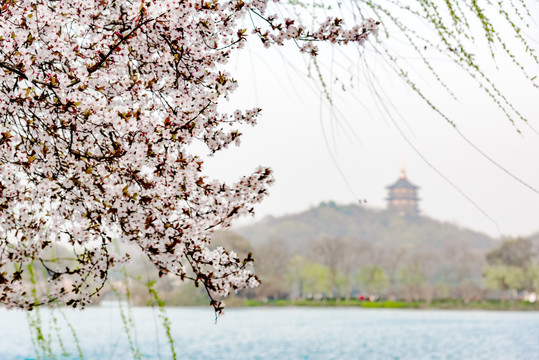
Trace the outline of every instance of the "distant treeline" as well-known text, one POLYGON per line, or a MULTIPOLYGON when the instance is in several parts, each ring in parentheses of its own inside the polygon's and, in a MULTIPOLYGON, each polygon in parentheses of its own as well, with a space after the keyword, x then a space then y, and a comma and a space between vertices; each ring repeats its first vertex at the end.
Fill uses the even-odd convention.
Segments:
MULTIPOLYGON (((416 217, 403 217, 387 211, 379 211, 355 205, 341 206, 329 202, 297 215, 266 219, 258 224, 237 231, 217 232, 214 239, 215 246, 222 246, 232 249, 243 257, 252 251, 255 259, 253 270, 263 282, 260 287, 242 292, 224 302, 233 302, 248 299, 262 302, 283 299, 294 301, 340 299, 344 301, 357 298, 432 302, 437 299, 458 299, 466 301, 493 299, 508 300, 522 298, 533 300, 533 294, 539 291, 538 235, 525 238, 496 240, 485 235, 420 216, 416 217)), ((146 272, 147 279, 156 281, 160 296, 170 305, 207 304, 206 294, 189 283, 182 283, 173 277, 150 275, 146 272)), ((132 302, 143 305, 150 298, 143 282, 130 281, 132 302)), ((149 267, 134 263, 126 272, 130 274, 142 273, 149 267)))

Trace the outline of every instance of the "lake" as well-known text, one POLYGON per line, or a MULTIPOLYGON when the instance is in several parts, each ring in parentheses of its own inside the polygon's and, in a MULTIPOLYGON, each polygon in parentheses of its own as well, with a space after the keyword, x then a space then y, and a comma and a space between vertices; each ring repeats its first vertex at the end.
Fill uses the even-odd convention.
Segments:
MULTIPOLYGON (((539 312, 512 312, 408 310, 345 308, 230 308, 216 323, 212 310, 208 308, 166 308, 167 315, 171 322, 170 333, 174 340, 178 359, 431 359, 539 359, 539 312)), ((94 360, 111 359, 132 359, 129 342, 125 333, 118 306, 89 308, 83 311, 63 309, 65 320, 59 311, 55 311, 58 331, 52 331, 51 310, 41 309, 40 313, 46 340, 52 332, 51 344, 57 359, 79 359, 78 353, 66 320, 76 329, 84 359, 94 360), (68 355, 62 356, 56 332, 61 334, 62 343, 68 355)), ((143 359, 171 359, 171 352, 158 310, 150 308, 131 308, 135 325, 131 336, 136 342, 143 359)), ((25 313, 0 309, 0 360, 36 359, 36 354, 32 347, 32 342, 25 313)))

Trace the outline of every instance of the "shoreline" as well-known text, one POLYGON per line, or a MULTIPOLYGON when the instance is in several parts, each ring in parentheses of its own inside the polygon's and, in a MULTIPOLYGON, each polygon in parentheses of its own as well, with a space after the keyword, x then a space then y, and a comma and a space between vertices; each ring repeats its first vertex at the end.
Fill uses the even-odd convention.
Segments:
POLYGON ((498 300, 479 300, 469 301, 446 299, 434 300, 429 303, 425 301, 414 301, 410 302, 404 301, 394 300, 367 301, 369 300, 342 300, 338 301, 334 300, 273 300, 263 301, 246 299, 243 304, 234 302, 226 305, 228 308, 245 307, 356 307, 370 309, 413 309, 420 310, 424 309, 441 310, 480 310, 503 311, 539 311, 539 302, 532 303, 521 301, 508 301, 502 302, 498 300))

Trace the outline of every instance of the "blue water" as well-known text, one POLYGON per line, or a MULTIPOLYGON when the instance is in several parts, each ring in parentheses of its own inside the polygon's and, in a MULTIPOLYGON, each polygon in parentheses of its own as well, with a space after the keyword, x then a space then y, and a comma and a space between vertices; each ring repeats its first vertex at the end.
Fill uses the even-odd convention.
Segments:
MULTIPOLYGON (((229 309, 215 324, 213 312, 205 308, 168 308, 167 313, 172 323, 171 328, 178 359, 428 359, 539 359, 539 312, 433 311, 429 310, 392 310, 345 308, 271 308, 229 309)), ((93 360, 112 359, 133 359, 117 307, 105 308, 90 308, 83 311, 63 310, 67 318, 76 329, 85 359, 93 360)), ((25 313, 0 309, 0 360, 36 359, 36 354, 33 349, 25 313)), ((144 359, 171 359, 171 354, 158 312, 149 308, 132 308, 137 342, 144 359)), ((56 312, 62 340, 69 356, 62 356, 56 335, 50 340, 57 359, 78 359, 75 344, 64 319, 56 312)), ((50 311, 42 309, 40 313, 43 320, 45 334, 50 334, 50 311)))

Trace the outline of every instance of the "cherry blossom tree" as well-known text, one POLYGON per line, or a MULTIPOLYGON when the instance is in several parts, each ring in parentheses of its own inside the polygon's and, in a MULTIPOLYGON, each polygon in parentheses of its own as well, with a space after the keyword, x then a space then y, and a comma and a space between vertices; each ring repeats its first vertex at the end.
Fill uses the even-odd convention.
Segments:
POLYGON ((244 1, 164 0, 159 1, 119 0, 0 0, 0 303, 10 307, 29 309, 42 304, 61 303, 82 308, 102 288, 112 267, 130 260, 128 252, 111 252, 112 239, 134 245, 149 258, 161 274, 173 274, 205 287, 216 310, 222 310, 222 303, 216 299, 238 289, 257 286, 260 280, 249 271, 250 255, 243 259, 221 247, 211 250, 209 239, 214 228, 227 228, 234 219, 253 212, 253 206, 265 197, 273 178, 270 169, 260 168, 232 185, 204 176, 203 163, 193 144, 202 143, 212 154, 240 140, 238 124, 255 124, 261 109, 236 110, 233 114, 220 112, 217 105, 239 86, 225 66, 231 54, 241 49, 248 37, 261 40, 267 47, 281 45, 287 40, 296 41, 300 51, 317 55, 316 41, 363 43, 378 26, 372 18, 348 29, 339 18, 329 18, 314 30, 269 13, 267 0, 244 1), (31 276, 36 265, 47 273, 44 289, 30 289, 26 280, 31 276), (71 256, 62 260, 49 255, 58 244, 69 247, 71 256), (253 25, 251 31, 241 26, 242 20, 250 17, 253 25))

